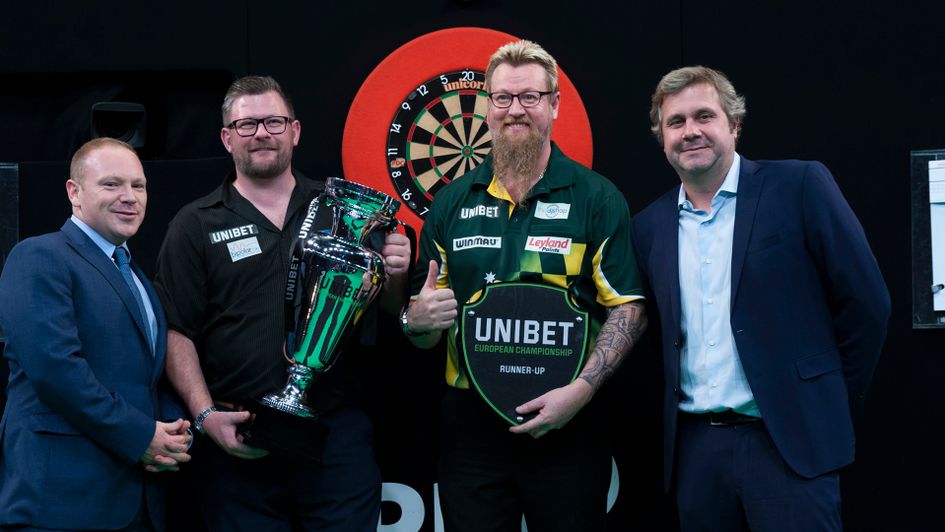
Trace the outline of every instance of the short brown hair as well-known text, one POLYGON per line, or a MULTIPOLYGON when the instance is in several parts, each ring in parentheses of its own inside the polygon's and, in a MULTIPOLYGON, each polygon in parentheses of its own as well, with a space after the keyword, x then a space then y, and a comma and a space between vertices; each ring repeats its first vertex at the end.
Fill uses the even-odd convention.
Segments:
POLYGON ((736 93, 734 87, 727 77, 721 72, 704 66, 690 66, 674 70, 665 75, 658 84, 651 98, 651 107, 649 115, 651 123, 651 130, 660 144, 663 143, 661 106, 665 97, 678 93, 689 86, 700 83, 706 83, 714 87, 719 97, 720 104, 727 117, 732 128, 740 129, 747 111, 744 97, 736 93))
POLYGON ((269 92, 276 92, 282 99, 286 106, 290 120, 295 118, 293 105, 291 100, 276 80, 270 76, 260 76, 253 75, 240 78, 234 81, 228 89, 225 95, 222 106, 222 117, 224 126, 228 125, 228 119, 234 103, 237 98, 247 95, 260 95, 269 92))

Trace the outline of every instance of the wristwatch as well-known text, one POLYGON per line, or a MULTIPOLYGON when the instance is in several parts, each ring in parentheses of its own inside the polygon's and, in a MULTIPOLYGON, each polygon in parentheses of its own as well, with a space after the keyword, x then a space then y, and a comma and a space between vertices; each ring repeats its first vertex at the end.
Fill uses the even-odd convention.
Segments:
POLYGON ((218 411, 215 406, 211 406, 198 414, 194 421, 194 428, 203 435, 204 433, 203 424, 207 417, 211 414, 218 411))
POLYGON ((400 320, 403 332, 406 336, 411 337, 425 336, 427 333, 422 332, 416 332, 411 330, 408 323, 407 316, 409 305, 405 305, 400 316, 400 320))

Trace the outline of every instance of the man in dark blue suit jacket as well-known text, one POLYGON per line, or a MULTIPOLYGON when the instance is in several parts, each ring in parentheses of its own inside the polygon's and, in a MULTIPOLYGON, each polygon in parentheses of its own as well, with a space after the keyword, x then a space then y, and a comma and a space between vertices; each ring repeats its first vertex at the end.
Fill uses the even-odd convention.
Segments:
POLYGON ((127 281, 111 255, 127 253, 126 240, 135 234, 143 219, 147 200, 146 181, 141 164, 131 146, 113 139, 96 139, 81 147, 74 156, 66 186, 74 215, 56 232, 25 240, 13 249, 0 277, 0 323, 6 338, 4 354, 10 366, 8 401, 0 426, 0 530, 164 530, 163 496, 158 471, 177 469, 179 463, 188 461, 188 421, 162 422, 157 382, 162 369, 166 344, 166 321, 156 293, 140 269, 133 265, 127 281))
POLYGON ((821 163, 797 161, 749 161, 734 152, 745 110, 744 100, 722 73, 703 67, 686 67, 665 75, 654 93, 650 115, 653 131, 682 182, 635 217, 633 235, 640 269, 661 326, 666 387, 664 397, 665 485, 674 488, 682 530, 841 530, 838 470, 854 460, 854 435, 851 410, 863 398, 879 356, 890 310, 888 292, 862 229, 829 172, 821 163))

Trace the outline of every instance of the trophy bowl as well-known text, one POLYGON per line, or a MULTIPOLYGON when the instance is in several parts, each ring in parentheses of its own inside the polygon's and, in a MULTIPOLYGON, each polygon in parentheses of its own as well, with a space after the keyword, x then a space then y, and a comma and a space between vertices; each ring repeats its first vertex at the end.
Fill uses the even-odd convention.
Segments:
POLYGON ((331 234, 363 246, 368 235, 378 230, 393 227, 396 222, 394 217, 401 204, 388 195, 363 185, 337 177, 329 177, 326 182, 327 205, 333 209, 334 217, 331 234))

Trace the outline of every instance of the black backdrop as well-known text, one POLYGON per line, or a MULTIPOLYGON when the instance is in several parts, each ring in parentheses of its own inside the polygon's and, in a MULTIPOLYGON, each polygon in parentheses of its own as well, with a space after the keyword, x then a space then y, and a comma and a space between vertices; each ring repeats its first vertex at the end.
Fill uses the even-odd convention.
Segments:
MULTIPOLYGON (((594 134, 594 168, 610 178, 626 193, 632 212, 637 212, 677 181, 648 131, 648 97, 662 73, 679 66, 700 63, 724 70, 747 98, 749 111, 738 150, 747 157, 819 159, 830 167, 865 228, 894 301, 888 340, 859 429, 857 464, 844 474, 844 515, 849 530, 941 530, 937 509, 945 466, 940 451, 942 387, 945 364, 941 330, 912 330, 909 150, 945 148, 945 35, 940 1, 832 3, 820 1, 699 3, 680 0, 653 2, 431 0, 414 2, 300 3, 283 0, 212 2, 167 1, 148 6, 110 0, 91 3, 50 2, 6 4, 0 22, 0 162, 36 163, 33 181, 21 183, 20 238, 58 227, 67 215, 63 163, 87 136, 89 104, 102 99, 131 99, 145 104, 149 114, 148 143, 140 153, 153 174, 148 221, 133 246, 141 258, 156 254, 163 226, 179 205, 213 188, 219 180, 212 159, 226 156, 217 139, 220 99, 230 79, 249 73, 273 74, 294 97, 304 132, 294 165, 315 177, 341 173, 341 139, 347 111, 362 81, 387 54, 414 37, 447 27, 482 26, 538 41, 554 55, 582 95, 594 134)), ((390 343, 368 354, 374 391, 379 455, 387 482, 410 485, 424 499, 423 527, 432 529, 432 430, 442 354, 412 351, 390 330, 390 343)), ((610 516, 615 529, 674 529, 659 487, 658 355, 647 344, 636 351, 605 390, 614 411, 615 455, 620 473, 620 494, 610 516)), ((175 511, 183 524, 192 518, 186 472, 179 481, 175 511)), ((384 518, 386 524, 406 522, 410 510, 386 503, 384 518)))

